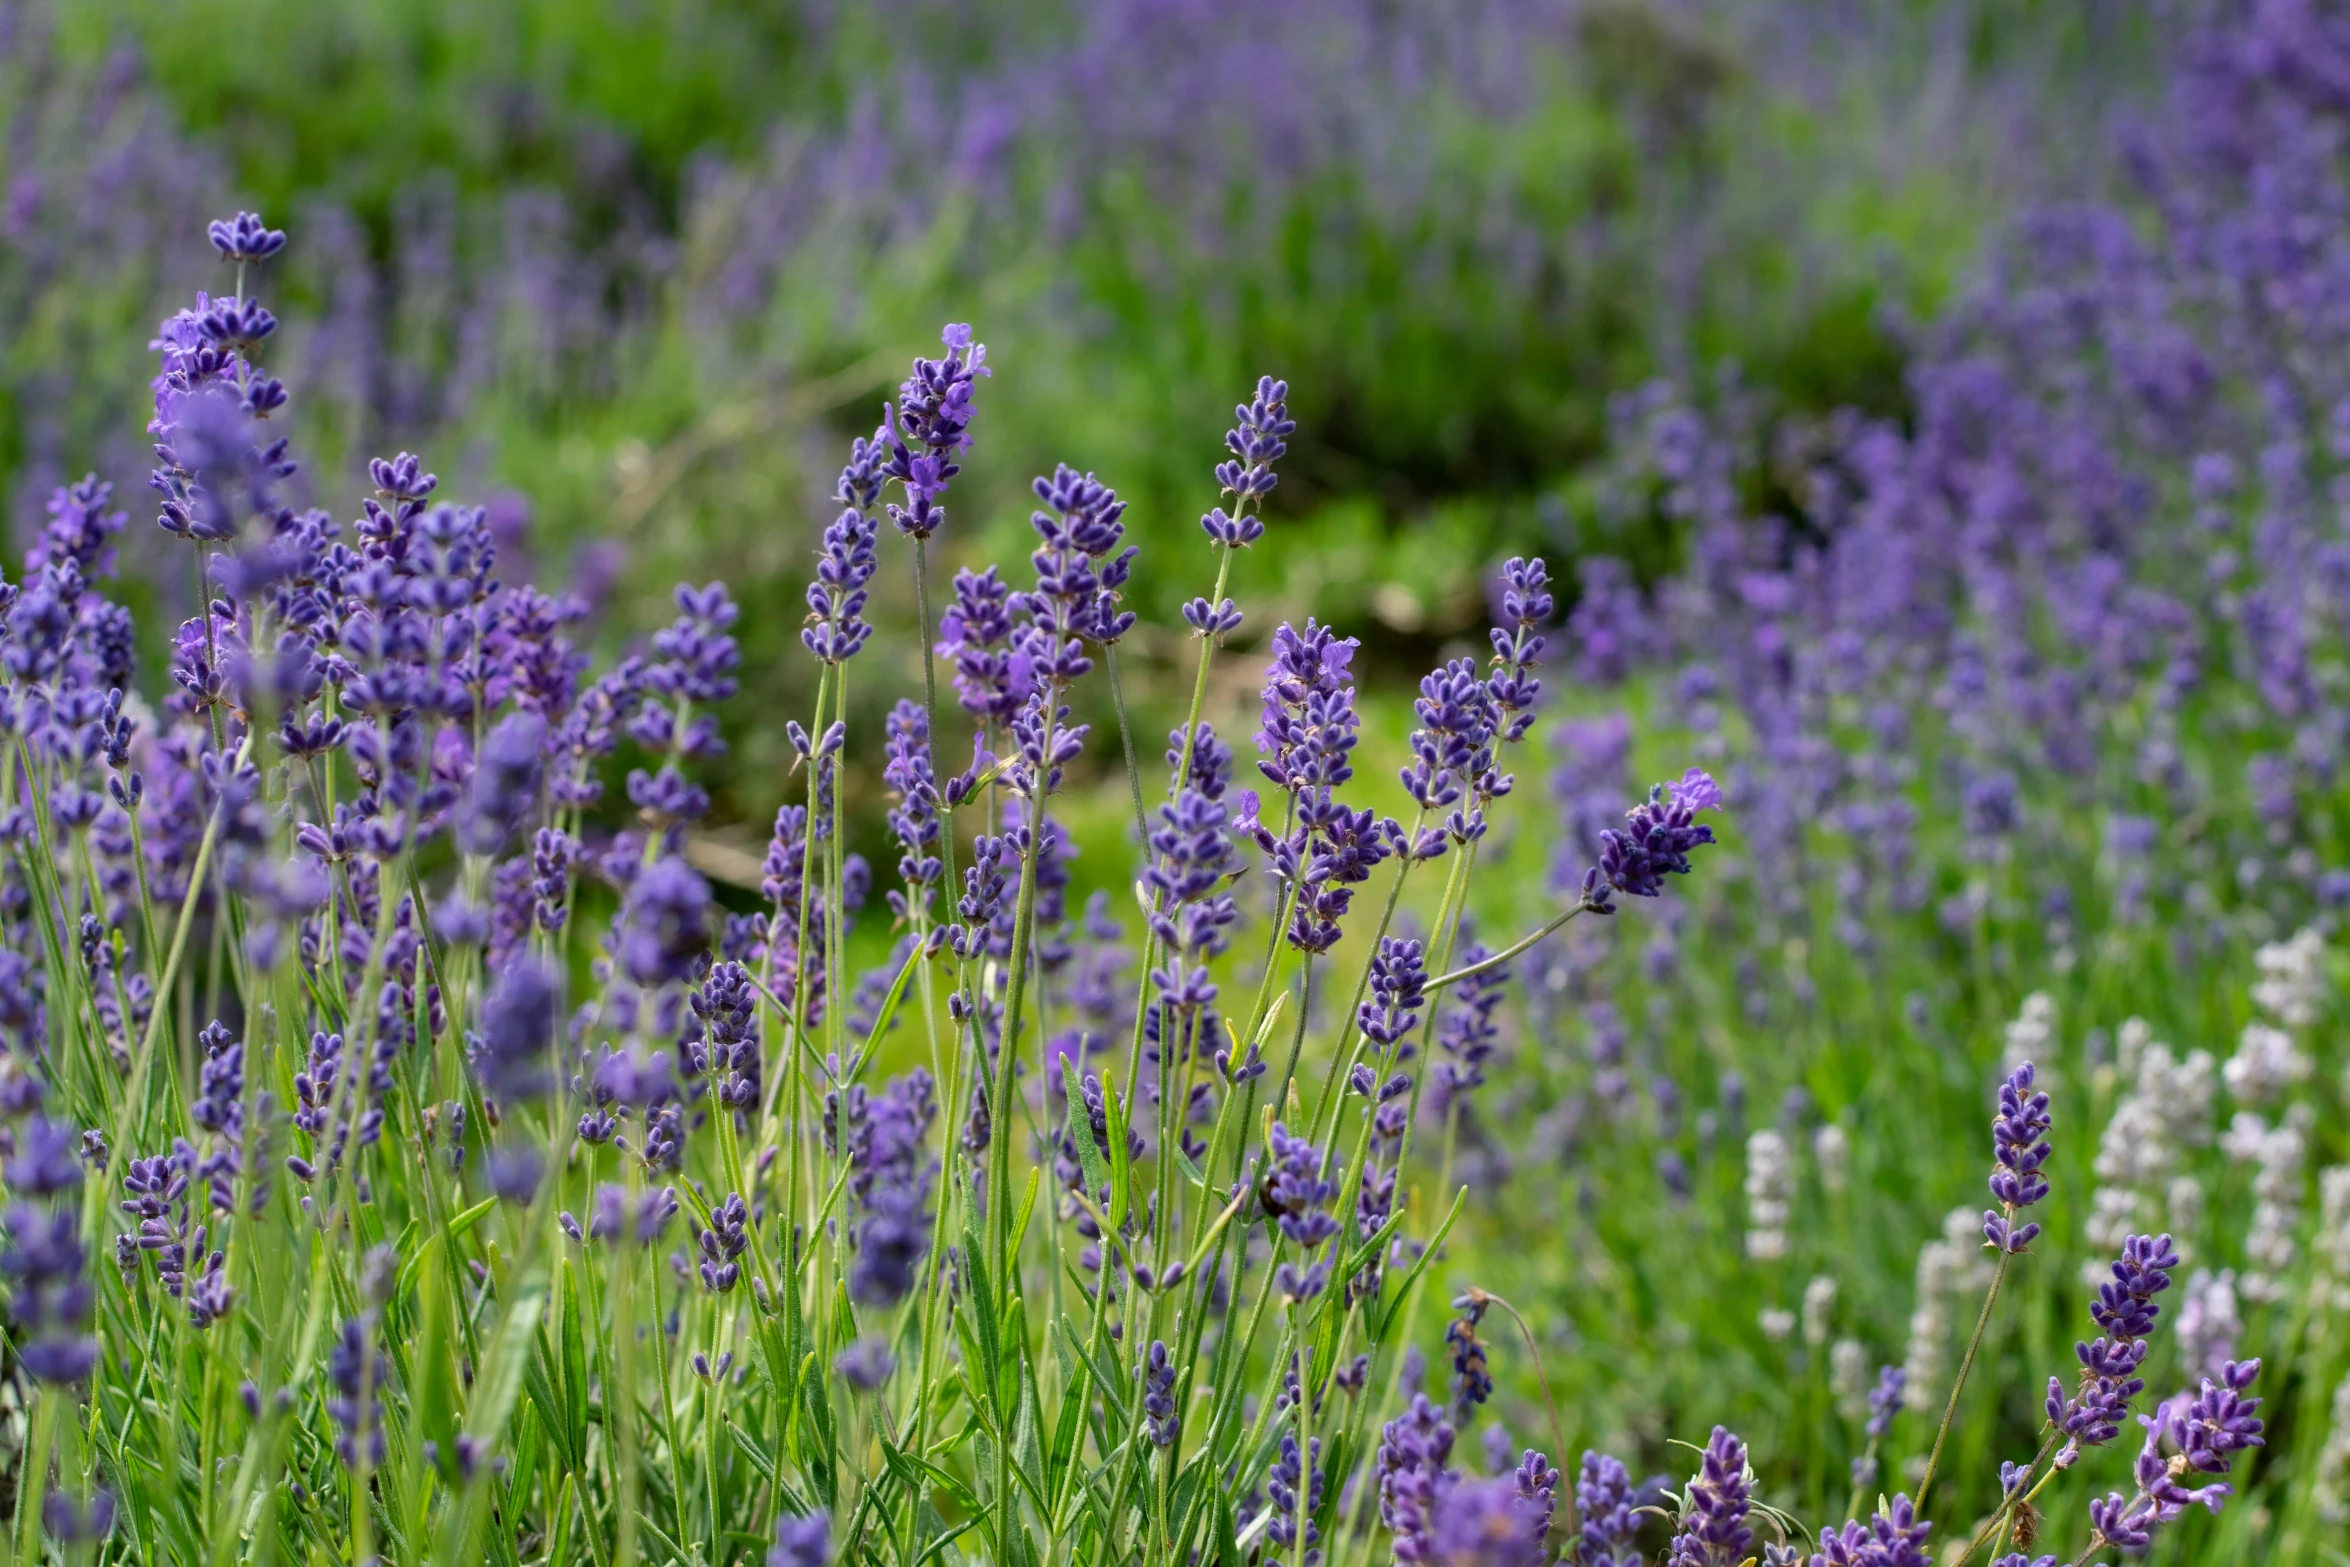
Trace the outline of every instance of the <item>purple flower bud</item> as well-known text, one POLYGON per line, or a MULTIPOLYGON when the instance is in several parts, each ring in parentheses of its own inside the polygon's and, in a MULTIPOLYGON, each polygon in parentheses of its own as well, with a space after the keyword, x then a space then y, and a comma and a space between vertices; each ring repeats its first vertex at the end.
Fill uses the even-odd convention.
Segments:
POLYGON ((2022 1253, 2040 1232, 2038 1223, 2013 1224, 2013 1214, 2047 1196, 2050 1182, 2039 1172, 2052 1150, 2044 1135, 2052 1124, 2047 1093, 2033 1091, 2035 1068, 2029 1061, 2020 1064, 2000 1086, 1998 1111, 1993 1124, 1995 1168, 1988 1186, 2007 1211, 1984 1213, 1984 1233, 1991 1246, 2013 1253, 2022 1253))

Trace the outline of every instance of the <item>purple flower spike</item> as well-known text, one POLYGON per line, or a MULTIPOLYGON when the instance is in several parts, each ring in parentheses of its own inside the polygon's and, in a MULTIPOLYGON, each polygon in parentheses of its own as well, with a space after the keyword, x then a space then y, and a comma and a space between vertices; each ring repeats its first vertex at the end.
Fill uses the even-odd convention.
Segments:
POLYGON ((268 229, 257 213, 239 212, 230 220, 213 220, 208 226, 208 235, 213 246, 225 259, 243 263, 259 262, 276 255, 284 246, 287 237, 283 231, 268 229))
POLYGON ((1932 1557, 1925 1544, 1931 1526, 1928 1521, 1915 1518, 1911 1500, 1905 1495, 1895 1497, 1889 1512, 1875 1513, 1867 1524, 1848 1522, 1839 1530, 1824 1530, 1820 1538, 1821 1550, 1810 1557, 1810 1567, 1932 1567, 1932 1557))
POLYGON ((1394 1045, 1416 1026, 1424 998, 1425 974, 1422 942, 1405 938, 1385 937, 1372 961, 1370 975, 1371 998, 1362 1004, 1357 1021, 1364 1035, 1383 1048, 1394 1045))
POLYGON ((868 1098, 861 1085, 850 1087, 842 1105, 842 1144, 851 1164, 850 1191, 860 1217, 848 1284, 850 1297, 865 1306, 886 1307, 896 1304, 912 1290, 929 1245, 931 1224, 927 1209, 938 1167, 925 1142, 937 1110, 931 1074, 918 1068, 895 1081, 880 1096, 868 1098))
POLYGON ((1493 626, 1489 636, 1495 652, 1487 684, 1497 715, 1501 741, 1513 743, 1523 738, 1535 721, 1533 710, 1541 694, 1541 684, 1534 674, 1547 641, 1538 629, 1550 623, 1556 606, 1548 587, 1547 564, 1538 557, 1509 559, 1502 569, 1501 616, 1508 624, 1493 626))
POLYGON ((1449 1567, 1542 1567, 1549 1557, 1543 1541, 1548 1528, 1541 1503, 1523 1495, 1515 1475, 1456 1483, 1437 1495, 1428 1535, 1429 1561, 1449 1567))
POLYGON ((1635 1486, 1625 1466, 1612 1456, 1586 1450, 1578 1476, 1576 1497, 1581 1519, 1580 1533, 1571 1556, 1577 1567, 1639 1567, 1640 1556, 1635 1543, 1640 1521, 1634 1511, 1635 1486))
POLYGON ((990 375, 985 346, 974 342, 970 326, 950 323, 940 336, 947 353, 936 359, 916 358, 894 404, 885 406, 883 424, 873 441, 888 451, 880 472, 904 486, 907 504, 887 507, 891 522, 908 538, 927 539, 945 523, 945 512, 937 503, 961 468, 956 459, 971 447, 972 398, 977 378, 990 375))
MULTIPOLYGON (((1270 1168, 1259 1185, 1258 1200, 1282 1236, 1309 1257, 1340 1233, 1340 1222, 1328 1212, 1328 1205, 1340 1194, 1339 1169, 1305 1138, 1291 1136, 1285 1125, 1277 1122, 1270 1133, 1270 1168)), ((1282 1263, 1276 1285, 1286 1295, 1302 1303, 1319 1295, 1327 1283, 1329 1264, 1326 1259, 1312 1262, 1302 1270, 1292 1263, 1282 1263)))
MULTIPOLYGON (((1236 408, 1234 428, 1226 433, 1226 447, 1234 456, 1216 468, 1216 476, 1225 493, 1233 495, 1240 506, 1261 501, 1278 483, 1271 466, 1286 453, 1286 438, 1294 433, 1297 425, 1286 415, 1287 382, 1261 376, 1253 400, 1236 408)), ((1261 535, 1261 527, 1237 541, 1242 545, 1261 535)))
POLYGON ((1747 1522, 1751 1506, 1751 1488, 1746 1476, 1747 1453, 1744 1443, 1726 1428, 1716 1426, 1704 1452, 1700 1473, 1692 1480, 1683 1499, 1680 1528, 1673 1541, 1667 1567, 1731 1567, 1745 1558, 1754 1536, 1747 1522))
POLYGON ((2081 1447, 2104 1445, 2117 1435, 2131 1401, 2146 1385, 2137 1373, 2150 1350, 2146 1340, 2161 1312, 2153 1298, 2171 1285, 2170 1273, 2180 1260, 2168 1237, 2128 1236, 2121 1256, 2113 1265, 2113 1279, 2101 1286, 2090 1313, 2104 1335, 2075 1347, 2081 1370, 2075 1393, 2066 1397, 2058 1378, 2050 1378, 2045 1405, 2048 1418, 2069 1439, 2056 1458, 2060 1466, 2070 1465, 2081 1447))
POLYGON ((2130 1499, 2114 1492, 2090 1504, 2091 1521, 2101 1541, 2135 1552, 2149 1547, 2156 1527, 2182 1516, 2190 1507, 2200 1505, 2216 1515, 2233 1488, 2222 1481, 2193 1488, 2184 1483, 2188 1474, 2225 1475, 2235 1453, 2265 1445, 2262 1422, 2254 1413, 2263 1401, 2242 1396, 2258 1374, 2259 1361, 2227 1362, 2218 1385, 2206 1378, 2192 1400, 2182 1394, 2161 1406, 2154 1415, 2139 1417, 2148 1434, 2133 1467, 2139 1493, 2130 1499))
POLYGON ((1143 1374, 1143 1409, 1148 1439, 1157 1447, 1166 1448, 1175 1444, 1180 1432, 1180 1419, 1174 1400, 1176 1370, 1165 1343, 1154 1339, 1146 1358, 1143 1374))
POLYGON ((2005 1211, 1986 1211, 1983 1230, 1988 1244, 2007 1253, 2022 1254, 2041 1230, 2039 1223, 2014 1224, 2015 1213, 2045 1198, 2051 1186, 2040 1170, 2052 1150, 2044 1135, 2052 1124, 2047 1093, 2033 1090, 2035 1066, 2029 1061, 2020 1064, 1999 1089, 1999 1110, 1992 1125, 1996 1168, 1989 1180, 1990 1189, 2005 1211))
POLYGON ((1689 854, 1698 847, 1716 842, 1710 827, 1693 821, 1697 809, 1719 809, 1719 795, 1709 776, 1695 770, 1677 786, 1656 785, 1647 801, 1628 811, 1625 828, 1604 831, 1598 873, 1611 889, 1629 896, 1654 897, 1661 895, 1664 875, 1690 873, 1689 854))
POLYGON ((830 1517, 822 1512, 806 1516, 786 1515, 777 1518, 775 1532, 775 1544, 765 1557, 765 1567, 830 1567, 830 1517))
POLYGON ((869 596, 867 586, 877 567, 875 524, 854 507, 843 510, 824 532, 816 575, 805 593, 810 615, 801 635, 804 647, 823 664, 840 664, 855 656, 870 638, 872 626, 861 617, 869 596))

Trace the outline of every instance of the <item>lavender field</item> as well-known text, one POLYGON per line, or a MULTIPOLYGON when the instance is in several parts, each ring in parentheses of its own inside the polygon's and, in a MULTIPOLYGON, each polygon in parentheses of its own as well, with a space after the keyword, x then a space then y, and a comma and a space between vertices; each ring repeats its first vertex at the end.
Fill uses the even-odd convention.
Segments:
POLYGON ((2323 0, 2182 0, 2160 7, 1511 0, 802 5, 95 0, 0 7, 0 478, 13 526, 0 626, 0 1564, 501 1566, 1982 1567, 2350 1561, 2350 790, 2350 7, 2323 0))

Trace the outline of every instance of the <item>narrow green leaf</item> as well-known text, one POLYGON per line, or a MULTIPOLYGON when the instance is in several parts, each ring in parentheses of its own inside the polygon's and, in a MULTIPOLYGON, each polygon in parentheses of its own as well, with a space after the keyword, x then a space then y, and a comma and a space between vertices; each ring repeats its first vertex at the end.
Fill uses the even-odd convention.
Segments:
POLYGON ((1458 1216, 1466 1191, 1465 1185, 1458 1191, 1446 1216, 1404 1277, 1393 1300, 1382 1307, 1375 1302, 1366 1303, 1366 1315, 1376 1315, 1377 1320, 1370 1331, 1374 1340, 1383 1340, 1386 1331, 1438 1251, 1458 1216))
POLYGON ((1131 1207, 1131 1166, 1128 1147, 1128 1131, 1125 1110, 1113 1085, 1105 1082, 1103 1088, 1112 1179, 1112 1204, 1109 1217, 1116 1233, 1122 1233, 1127 1215, 1131 1207))
POLYGON ((561 1353, 562 1389, 570 1451, 585 1457, 588 1420, 588 1379, 583 1320, 576 1272, 570 1257, 563 1258, 563 1287, 558 1338, 561 1353))

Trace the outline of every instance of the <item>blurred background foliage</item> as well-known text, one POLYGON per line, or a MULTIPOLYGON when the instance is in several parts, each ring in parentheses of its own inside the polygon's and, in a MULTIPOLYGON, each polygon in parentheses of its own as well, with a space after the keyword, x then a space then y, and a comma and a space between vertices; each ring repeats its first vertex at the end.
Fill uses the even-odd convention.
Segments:
MULTIPOLYGON (((1406 675, 1483 615, 1482 571, 1510 549, 1608 550, 1652 578, 1673 566, 1679 541, 1650 508, 1603 504, 1594 484, 1612 397, 1660 375, 1712 384, 1727 366, 1773 420, 1798 424, 1840 407, 1900 417, 1910 322, 1931 316, 2005 212, 2080 173, 2107 113, 2145 80, 2153 23, 2130 7, 2016 0, 1665 4, 1662 0, 1326 0, 1272 7, 1223 0, 755 5, 736 0, 96 0, 64 7, 31 1, 6 8, 6 190, 0 282, 0 480, 21 530, 57 481, 92 467, 134 489, 145 374, 120 344, 206 277, 185 240, 206 213, 251 204, 295 235, 270 297, 289 323, 277 354, 316 494, 340 498, 369 454, 415 448, 466 498, 493 503, 512 545, 610 592, 615 636, 654 622, 668 582, 723 574, 750 605, 752 688, 798 704, 797 601, 838 454, 945 320, 970 320, 1006 372, 984 390, 980 446, 947 545, 958 562, 1021 550, 1026 477, 1065 460, 1117 485, 1153 568, 1139 575, 1146 622, 1190 596, 1215 434, 1236 395, 1264 370, 1289 378, 1302 436, 1274 512, 1277 602, 1250 617, 1256 631, 1307 613, 1380 630, 1372 674, 1406 675)), ((748 734, 739 776, 758 776, 779 741, 748 734)), ((884 580, 882 611, 911 614, 907 583, 884 580)))

